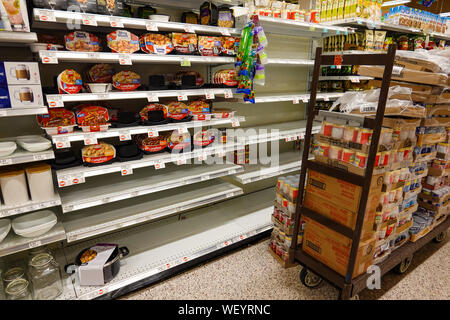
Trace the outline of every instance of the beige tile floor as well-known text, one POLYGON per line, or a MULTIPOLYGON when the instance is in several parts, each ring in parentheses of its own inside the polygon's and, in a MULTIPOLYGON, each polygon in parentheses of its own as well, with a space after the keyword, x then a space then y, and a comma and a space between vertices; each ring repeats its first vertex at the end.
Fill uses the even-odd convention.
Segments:
MULTIPOLYGON (((336 299, 338 294, 335 288, 326 283, 315 289, 309 289, 300 284, 299 277, 300 266, 284 270, 268 252, 268 240, 264 240, 258 243, 213 260, 162 282, 129 294, 121 298, 130 300, 169 299, 181 299, 185 300, 204 299, 264 299, 300 300, 313 299, 336 299)), ((366 290, 360 293, 360 299, 443 299, 450 300, 450 241, 448 237, 444 243, 438 244, 431 242, 415 254, 410 270, 402 276, 391 272, 382 277, 381 290, 366 290)))

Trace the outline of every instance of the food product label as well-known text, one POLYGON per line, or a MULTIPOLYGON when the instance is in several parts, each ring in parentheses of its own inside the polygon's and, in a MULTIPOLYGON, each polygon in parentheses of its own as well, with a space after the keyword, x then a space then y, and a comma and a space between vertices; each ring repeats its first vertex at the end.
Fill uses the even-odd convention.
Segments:
POLYGON ((156 23, 152 22, 146 22, 146 30, 149 31, 158 31, 158 27, 156 23))
POLYGON ((159 135, 158 129, 156 128, 149 128, 148 131, 148 137, 158 137, 159 135))
POLYGON ((158 95, 151 93, 149 94, 147 94, 147 98, 148 102, 159 102, 159 100, 158 95))
POLYGON ((181 60, 181 66, 186 67, 190 67, 191 65, 191 61, 189 59, 183 58, 181 60))
POLYGON ((131 133, 128 131, 120 131, 119 134, 119 139, 120 141, 124 141, 131 140, 131 133))
POLYGON ((227 89, 226 91, 225 89, 225 94, 224 94, 226 99, 231 98, 233 98, 233 94, 231 89, 227 89))
POLYGON ((71 146, 70 141, 67 137, 63 137, 61 138, 54 138, 56 148, 58 149, 65 148, 69 148, 71 146))
POLYGON ((236 118, 235 117, 232 121, 232 127, 239 127, 240 125, 239 120, 236 118))
POLYGON ((110 17, 110 26, 116 28, 124 28, 124 25, 121 18, 119 17, 110 17))
POLYGON ((335 55, 334 58, 334 64, 336 67, 342 65, 343 58, 342 55, 335 55))
POLYGON ((86 14, 82 14, 82 22, 84 25, 97 26, 97 22, 95 17, 94 15, 86 14))
POLYGON ((188 100, 187 94, 181 93, 183 94, 179 94, 177 97, 179 102, 180 101, 184 101, 188 100))
POLYGON ((141 84, 141 79, 139 75, 133 72, 129 71, 123 71, 114 75, 112 79, 113 79, 113 86, 118 89, 124 91, 132 91, 138 88, 141 84))
POLYGON ((220 31, 223 36, 231 36, 231 35, 228 29, 226 28, 220 28, 220 31))
POLYGON ((40 21, 51 22, 56 22, 56 19, 53 10, 39 9, 38 10, 38 17, 40 21))
POLYGON ((12 159, 0 159, 0 165, 8 165, 12 164, 13 160, 12 162, 12 159))
POLYGON ((161 55, 167 54, 173 51, 174 47, 172 42, 170 38, 162 34, 149 33, 141 36, 140 39, 141 48, 144 52, 156 54, 163 54, 161 55))
POLYGON ((101 142, 99 144, 89 145, 82 148, 82 158, 83 162, 95 164, 100 163, 105 163, 115 158, 116 154, 115 148, 111 145, 107 143, 101 142))
POLYGON ((184 27, 184 31, 188 33, 195 33, 195 30, 193 26, 189 25, 185 25, 184 27))
POLYGON ((177 160, 176 164, 179 165, 187 164, 185 163, 187 162, 186 158, 182 157, 178 159, 177 160))
POLYGON ((139 38, 135 35, 125 30, 117 30, 107 35, 107 41, 108 47, 113 51, 111 52, 116 52, 126 54, 132 54, 140 49, 139 38))
POLYGON ((33 241, 29 243, 29 248, 34 248, 38 247, 42 245, 41 241, 37 240, 39 241, 33 241))
POLYGON ((165 168, 165 163, 162 161, 157 161, 156 163, 155 161, 154 167, 155 165, 155 169, 161 169, 165 168))
POLYGON ((57 80, 58 87, 60 95, 66 93, 70 94, 74 94, 79 92, 82 88, 82 79, 80 74, 74 70, 72 69, 66 69, 58 75, 57 80))
POLYGON ((112 78, 115 72, 112 66, 108 64, 97 64, 95 65, 89 69, 88 76, 92 82, 97 83, 107 83, 112 82, 112 78))
POLYGON ((299 104, 299 98, 294 98, 293 100, 293 104, 299 104))
POLYGON ((89 134, 90 135, 85 135, 84 140, 84 144, 87 145, 97 144, 97 137, 95 135, 89 134))
POLYGON ((51 95, 47 95, 47 102, 49 107, 52 108, 64 107, 64 103, 62 97, 60 96, 51 95))
POLYGON ((33 160, 36 161, 46 160, 48 158, 47 155, 48 154, 36 154, 38 155, 33 155, 33 160))
POLYGON ((205 94, 206 99, 210 100, 215 99, 215 96, 213 91, 206 91, 205 94))
POLYGON ((121 169, 121 174, 122 176, 126 175, 130 175, 133 174, 133 168, 130 166, 122 166, 121 169))
POLYGON ((55 52, 46 51, 41 54, 41 60, 43 64, 58 64, 58 59, 55 52))
POLYGON ((179 134, 188 133, 187 127, 182 126, 180 127, 177 128, 179 134))
POLYGON ((130 55, 124 54, 120 54, 119 57, 119 64, 122 65, 132 65, 132 61, 130 55))
POLYGON ((300 97, 300 98, 303 103, 307 103, 308 102, 308 98, 304 97, 300 97))

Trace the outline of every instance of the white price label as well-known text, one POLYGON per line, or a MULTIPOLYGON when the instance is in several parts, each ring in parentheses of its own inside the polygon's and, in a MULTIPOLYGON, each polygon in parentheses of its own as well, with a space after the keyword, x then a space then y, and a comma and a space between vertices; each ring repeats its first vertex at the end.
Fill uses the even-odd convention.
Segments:
POLYGON ((342 65, 336 65, 336 69, 341 69, 342 65))
POLYGON ((119 139, 120 141, 124 141, 131 140, 131 133, 128 131, 120 131, 119 134, 119 139))
POLYGON ((293 100, 293 104, 299 104, 299 98, 294 98, 293 100))
POLYGON ((199 161, 204 161, 205 157, 205 155, 201 154, 203 155, 199 155, 198 158, 199 161))
POLYGON ((232 120, 232 127, 239 127, 240 125, 239 119, 235 118, 233 119, 232 120))
POLYGON ((226 89, 224 95, 226 99, 233 98, 233 93, 231 89, 227 89, 227 91, 226 89))
POLYGON ((296 140, 297 136, 293 135, 295 136, 290 136, 286 137, 286 142, 292 141, 296 140))
POLYGON ((402 71, 403 71, 404 67, 398 66, 393 66, 392 73, 394 75, 401 75, 402 71))
POLYGON ((86 182, 85 181, 85 179, 83 175, 81 174, 77 175, 71 175, 58 177, 58 186, 60 187, 64 187, 78 184, 86 182))
POLYGON ((108 99, 109 95, 110 94, 106 94, 106 93, 104 94, 97 94, 95 95, 98 100, 104 100, 108 99))
POLYGON ((121 18, 119 17, 110 17, 110 26, 114 28, 124 28, 124 25, 121 18))
POLYGON ((71 146, 70 141, 67 137, 58 137, 60 138, 55 138, 55 144, 57 149, 65 148, 69 148, 71 146))
POLYGON ((327 101, 325 102, 329 101, 329 97, 328 96, 324 96, 324 101, 327 101))
POLYGON ((121 169, 121 174, 122 176, 126 175, 130 175, 133 174, 133 168, 129 166, 122 166, 121 169))
POLYGON ((132 65, 132 63, 131 56, 128 54, 120 54, 119 57, 119 64, 122 65, 132 65))
POLYGON ((154 167, 155 165, 155 169, 164 169, 165 167, 165 163, 162 161, 157 161, 156 163, 155 161, 154 167))
POLYGON ((8 116, 7 115, 7 111, 5 110, 1 110, 0 108, 0 117, 8 116))
POLYGON ((231 240, 227 240, 229 241, 226 241, 217 245, 218 248, 223 248, 230 245, 231 243, 232 245, 232 241, 231 240))
POLYGON ((84 140, 84 144, 87 145, 93 145, 98 143, 97 141, 97 137, 93 134, 87 134, 89 135, 85 135, 84 140))
POLYGON ((42 245, 41 241, 37 240, 39 241, 33 241, 29 243, 29 248, 34 248, 38 247, 42 245))
POLYGON ((88 54, 88 58, 93 60, 97 60, 100 59, 100 53, 98 52, 89 52, 88 54))
POLYGON ((186 133, 188 132, 187 127, 181 126, 182 127, 178 127, 177 130, 179 133, 180 134, 186 133))
POLYGON ((152 22, 146 22, 146 30, 149 31, 158 31, 158 27, 156 23, 152 22))
POLYGON ((188 100, 188 98, 186 94, 182 93, 180 93, 179 95, 178 93, 177 99, 178 97, 178 101, 184 101, 188 100))
POLYGON ((177 161, 177 165, 181 165, 186 164, 187 161, 186 158, 178 158, 177 161))
POLYGON ((159 102, 159 98, 157 94, 152 93, 148 93, 150 94, 147 94, 147 98, 148 102, 159 102))
POLYGON ((221 28, 220 31, 223 36, 231 36, 230 31, 226 28, 221 28))
POLYGON ((210 100, 215 99, 215 96, 213 91, 208 90, 208 91, 205 92, 205 95, 206 99, 210 100))
POLYGON ((350 76, 350 81, 353 83, 360 83, 360 80, 358 76, 352 76, 351 78, 350 76))
POLYGON ((201 176, 201 181, 209 180, 210 178, 210 176, 208 175, 203 175, 205 176, 201 176))
POLYGON ((64 105, 62 97, 58 95, 48 95, 47 98, 47 102, 49 107, 51 108, 64 107, 64 105))
POLYGON ((97 22, 95 17, 94 15, 86 14, 82 14, 82 22, 84 25, 97 26, 97 22))
POLYGON ((8 158, 10 159, 0 159, 0 165, 11 165, 13 163, 12 159, 8 158))
POLYGON ((183 58, 182 58, 180 63, 182 67, 190 67, 191 65, 191 61, 189 59, 183 58))
POLYGON ((53 10, 39 9, 38 8, 38 13, 39 19, 40 21, 51 22, 56 22, 56 17, 55 19, 54 11, 53 10))
POLYGON ((78 175, 72 175, 71 178, 71 183, 74 185, 78 184, 85 183, 85 179, 84 175, 80 174, 76 174, 78 175))
POLYGON ((189 25, 185 25, 184 28, 185 32, 190 33, 195 33, 195 28, 193 26, 189 25))
POLYGON ((58 59, 55 52, 47 51, 46 51, 41 54, 41 60, 43 64, 58 64, 58 59))
POLYGON ((158 137, 159 135, 158 129, 156 128, 149 128, 148 131, 148 137, 158 137))
POLYGON ((300 97, 300 99, 303 103, 307 103, 308 102, 308 98, 304 97, 300 97))
POLYGON ((36 161, 46 160, 47 158, 47 154, 35 154, 37 155, 33 155, 33 160, 36 161))

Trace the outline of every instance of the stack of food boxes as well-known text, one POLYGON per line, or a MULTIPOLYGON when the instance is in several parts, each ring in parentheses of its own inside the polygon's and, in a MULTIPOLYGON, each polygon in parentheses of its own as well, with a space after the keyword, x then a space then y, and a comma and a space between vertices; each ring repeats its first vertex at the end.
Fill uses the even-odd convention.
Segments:
POLYGON ((316 0, 316 3, 320 2, 320 22, 333 21, 357 17, 374 21, 381 21, 381 8, 382 0, 316 0))
MULTIPOLYGON (((270 251, 285 268, 291 266, 289 263, 289 251, 292 241, 294 225, 294 218, 298 193, 298 190, 300 175, 291 175, 287 176, 279 177, 276 188, 276 199, 274 203, 274 211, 272 215, 272 220, 274 227, 271 237, 270 244, 270 251)), ((302 235, 301 231, 297 239, 297 243, 301 243, 302 235)))

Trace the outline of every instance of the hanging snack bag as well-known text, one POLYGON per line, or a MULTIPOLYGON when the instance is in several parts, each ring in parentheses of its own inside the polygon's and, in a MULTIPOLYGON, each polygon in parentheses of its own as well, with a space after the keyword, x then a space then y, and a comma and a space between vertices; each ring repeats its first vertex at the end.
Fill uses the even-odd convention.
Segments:
POLYGON ((218 26, 221 27, 228 28, 232 28, 234 27, 235 19, 233 14, 233 10, 228 6, 224 5, 219 7, 218 12, 218 26))
POLYGON ((83 164, 87 166, 91 166, 107 164, 113 162, 116 156, 116 151, 114 147, 110 144, 104 142, 100 142, 100 143, 83 147, 81 151, 82 155, 83 164))
POLYGON ((113 32, 112 32, 107 35, 107 44, 110 49, 114 52, 121 53, 126 53, 130 54, 140 50, 139 38, 137 36, 125 30, 118 30, 113 32))
POLYGON ((199 51, 202 56, 217 56, 221 53, 222 43, 222 38, 220 37, 208 36, 199 36, 198 39, 198 47, 199 51))
POLYGON ((141 120, 144 122, 149 120, 148 117, 148 113, 149 111, 162 110, 164 114, 164 119, 168 118, 168 107, 165 105, 157 103, 150 103, 142 109, 139 113, 141 120))
POLYGON ((102 132, 106 131, 110 125, 109 120, 109 114, 107 109, 103 107, 99 106, 88 106, 80 109, 76 114, 77 123, 81 129, 85 132, 97 132, 101 131, 102 132))
POLYGON ((89 81, 96 83, 110 83, 112 82, 112 78, 115 72, 112 66, 108 64, 97 64, 95 65, 89 69, 88 73, 88 77, 89 81))
POLYGON ((162 55, 167 54, 173 51, 174 47, 170 38, 162 34, 147 33, 140 37, 140 44, 141 50, 147 53, 156 54, 160 54, 162 55))
POLYGON ((205 1, 200 7, 200 24, 205 25, 211 25, 216 26, 218 21, 218 9, 216 5, 209 1, 205 1))
POLYGON ((197 43, 198 39, 196 34, 188 33, 174 33, 176 32, 172 33, 172 41, 175 52, 182 54, 192 54, 196 52, 197 50, 197 43))
POLYGON ((68 34, 64 37, 66 49, 70 51, 96 52, 101 51, 101 42, 99 38, 94 35, 87 32, 75 31, 68 34))
POLYGON ((124 91, 132 91, 138 88, 141 84, 141 79, 139 75, 138 74, 131 71, 121 71, 123 72, 116 73, 113 77, 113 86, 119 90, 124 91))
POLYGON ((74 113, 64 108, 49 108, 48 114, 38 115, 37 120, 38 124, 45 130, 47 134, 52 135, 70 133, 72 133, 75 126, 75 117, 74 113))
POLYGON ((140 135, 136 136, 135 141, 137 145, 144 153, 145 154, 150 154, 162 152, 167 148, 168 144, 167 140, 165 135, 160 135, 156 137, 149 137, 146 135, 140 135))
POLYGON ((383 47, 386 34, 386 31, 376 30, 374 33, 374 50, 377 51, 383 51, 383 47))
POLYGON ((225 55, 234 56, 236 55, 236 43, 240 42, 239 41, 239 39, 235 37, 222 37, 222 41, 221 52, 225 54, 225 55))
POLYGON ((210 129, 206 129, 208 130, 202 130, 194 134, 193 138, 193 142, 194 146, 198 146, 205 147, 213 143, 215 139, 214 131, 210 129))
POLYGON ((183 150, 187 148, 190 148, 191 144, 191 137, 189 133, 188 132, 184 133, 179 133, 179 131, 178 130, 174 130, 166 136, 167 140, 167 147, 170 152, 174 150, 179 151, 183 150))
POLYGON ((173 121, 177 122, 178 121, 186 121, 190 120, 189 113, 189 109, 187 105, 182 102, 176 101, 177 102, 172 102, 168 104, 168 110, 169 114, 168 117, 173 121))
POLYGON ((69 94, 75 94, 79 92, 82 88, 82 80, 81 75, 74 70, 72 69, 66 69, 58 75, 57 79, 57 83, 58 89, 60 94, 68 93, 69 94))
POLYGON ((368 51, 373 50, 374 44, 374 34, 373 30, 365 30, 365 50, 368 51))

